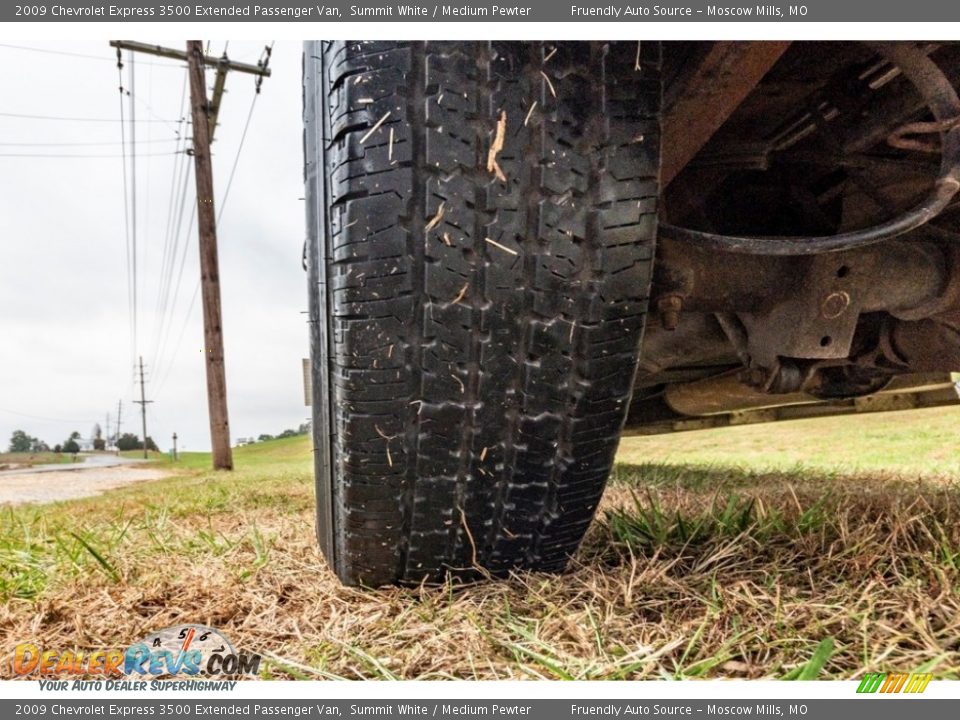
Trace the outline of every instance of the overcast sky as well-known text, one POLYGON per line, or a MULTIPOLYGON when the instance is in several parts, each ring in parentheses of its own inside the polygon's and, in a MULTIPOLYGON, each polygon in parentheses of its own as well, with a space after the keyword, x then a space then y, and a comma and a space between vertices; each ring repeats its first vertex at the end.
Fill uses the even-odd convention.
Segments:
MULTIPOLYGON (((103 41, 47 44, 24 40, 20 46, 78 54, 73 57, 0 45, 3 101, 0 105, 0 331, 0 450, 5 450, 12 431, 21 429, 54 445, 76 429, 86 438, 94 423, 116 422, 118 399, 123 401, 122 429, 140 434, 139 387, 134 386, 133 357, 142 353, 147 370, 148 432, 166 450, 175 430, 185 450, 209 449, 200 297, 186 314, 199 279, 196 224, 186 231, 193 204, 192 164, 174 269, 165 332, 160 332, 161 315, 157 313, 168 225, 185 70, 179 62, 144 56, 136 57, 134 85, 136 119, 137 146, 136 175, 138 299, 136 352, 132 350, 128 299, 120 111, 115 52, 103 41), (12 117, 8 114, 107 119, 101 122, 12 117), (111 157, 38 157, 34 155, 107 155, 111 157), (174 295, 181 259, 185 258, 179 292, 174 295)), ((213 150, 215 198, 223 214, 219 230, 225 354, 232 439, 299 426, 310 415, 303 403, 300 365, 308 351, 305 276, 299 263, 304 234, 301 131, 300 43, 276 43, 270 65, 274 74, 263 82, 226 204, 221 203, 254 93, 253 76, 230 73, 213 150)), ((268 39, 262 43, 230 42, 230 58, 254 63, 268 39)), ((216 55, 225 49, 221 40, 210 46, 216 55)), ((129 89, 129 73, 125 67, 122 82, 129 89)))

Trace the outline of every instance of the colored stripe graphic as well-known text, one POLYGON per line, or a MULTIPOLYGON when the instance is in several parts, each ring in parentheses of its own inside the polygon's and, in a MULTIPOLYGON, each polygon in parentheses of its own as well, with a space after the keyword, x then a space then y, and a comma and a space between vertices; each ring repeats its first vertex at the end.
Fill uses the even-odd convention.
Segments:
POLYGON ((886 675, 882 673, 868 673, 863 678, 857 689, 856 693, 865 693, 867 694, 876 692, 886 675))
POLYGON ((932 678, 932 673, 893 673, 889 674, 883 673, 867 673, 862 679, 856 691, 857 693, 868 694, 876 693, 889 694, 903 693, 916 694, 923 693, 932 678))

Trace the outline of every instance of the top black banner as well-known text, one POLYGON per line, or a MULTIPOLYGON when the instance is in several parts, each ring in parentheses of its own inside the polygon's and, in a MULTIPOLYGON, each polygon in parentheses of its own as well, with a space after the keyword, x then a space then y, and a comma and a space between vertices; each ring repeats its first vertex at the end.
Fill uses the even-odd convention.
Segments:
POLYGON ((941 0, 873 0, 869 2, 839 2, 835 0, 809 0, 805 3, 758 4, 742 2, 688 2, 648 4, 598 0, 523 0, 431 2, 391 2, 381 0, 353 3, 341 0, 262 0, 258 3, 241 0, 206 0, 202 2, 162 2, 158 0, 131 0, 112 2, 97 0, 36 1, 22 4, 4 4, 0 8, 0 22, 137 22, 144 21, 197 22, 385 22, 636 22, 951 22, 960 20, 960 3, 946 3, 941 0))

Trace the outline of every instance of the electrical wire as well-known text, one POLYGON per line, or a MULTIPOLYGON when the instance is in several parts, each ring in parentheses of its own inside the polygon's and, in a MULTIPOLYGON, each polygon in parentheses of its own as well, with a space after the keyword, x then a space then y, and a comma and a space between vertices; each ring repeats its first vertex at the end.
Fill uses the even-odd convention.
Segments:
MULTIPOLYGON (((126 154, 79 154, 31 153, 0 153, 0 157, 14 158, 18 157, 25 158, 44 158, 67 159, 73 158, 90 159, 102 159, 106 158, 111 159, 126 158, 126 154)), ((155 153, 141 154, 141 157, 164 157, 173 156, 179 154, 175 152, 168 152, 164 153, 155 153)))
POLYGON ((200 282, 198 280, 186 312, 182 326, 173 352, 170 356, 168 364, 162 379, 159 383, 154 393, 155 397, 159 396, 173 368, 173 364, 179 352, 191 314, 196 302, 200 287, 200 282))
MULTIPOLYGON (((170 283, 174 261, 170 251, 172 242, 172 232, 175 212, 179 212, 178 217, 182 216, 182 199, 179 207, 177 202, 181 195, 181 184, 185 187, 189 166, 185 159, 185 151, 174 164, 168 201, 168 208, 164 239, 163 256, 161 262, 161 273, 154 315, 157 319, 153 347, 155 352, 151 355, 156 363, 170 283)), ((186 127, 184 113, 188 75, 184 72, 181 94, 180 116, 177 148, 186 151, 186 127)))
POLYGON ((179 206, 177 212, 177 221, 172 236, 172 247, 169 260, 170 264, 161 313, 163 321, 161 325, 158 339, 155 364, 159 369, 161 360, 165 352, 170 331, 170 325, 177 306, 180 288, 189 247, 189 238, 193 223, 196 210, 196 206, 192 205, 190 219, 187 225, 175 288, 172 289, 172 281, 181 235, 184 213, 187 206, 187 195, 189 177, 192 170, 192 163, 185 162, 179 206), (173 303, 169 304, 172 296, 173 303))
POLYGON ((139 285, 138 262, 138 226, 137 215, 138 211, 137 182, 136 124, 135 85, 135 54, 131 49, 128 53, 129 61, 129 83, 130 137, 132 144, 130 153, 131 159, 131 232, 133 279, 134 351, 139 350, 138 337, 138 324, 139 312, 138 305, 139 285))
MULTIPOLYGON (((146 159, 145 178, 146 186, 144 192, 145 202, 143 224, 145 237, 144 242, 143 268, 141 286, 141 298, 145 298, 146 277, 150 274, 151 238, 151 209, 152 205, 151 198, 152 160, 150 154, 142 154, 146 159)), ((149 108, 153 97, 153 73, 152 68, 148 71, 147 84, 147 105, 149 108)), ((152 139, 153 125, 146 125, 147 141, 152 139)))
MULTIPOLYGON (((220 202, 216 219, 216 227, 219 228, 234 179, 250 125, 254 109, 261 90, 262 75, 255 84, 255 91, 246 118, 225 190, 220 202)), ((185 314, 174 350, 167 360, 167 366, 155 392, 155 396, 159 394, 171 372, 182 343, 185 332, 200 289, 201 283, 198 277, 190 303, 185 314)), ((271 43, 264 51, 258 64, 265 68, 268 66, 274 43, 271 43)), ((175 295, 179 294, 179 288, 183 269, 182 262, 175 295)), ((192 213, 189 225, 192 229, 194 215, 192 213)))
MULTIPOLYGON (((195 220, 196 207, 194 204, 191 211, 190 219, 188 223, 175 286, 172 293, 173 303, 170 307, 170 311, 167 321, 166 330, 163 336, 158 354, 158 364, 163 357, 164 359, 172 326, 173 317, 175 313, 180 295, 180 289, 189 248, 189 239, 195 220)), ((189 309, 184 319, 184 324, 188 323, 189 309)), ((200 282, 199 277, 196 284, 199 289, 200 282)), ((173 357, 169 358, 171 365, 173 361, 173 357)))
MULTIPOLYGON (((247 115, 226 187, 218 209, 216 225, 219 227, 233 183, 242 150, 244 146, 259 93, 257 91, 253 96, 247 115)), ((172 354, 167 359, 167 366, 164 373, 162 382, 165 382, 171 371, 181 345, 185 331, 190 319, 190 315, 194 307, 200 286, 200 281, 198 278, 191 301, 183 320, 178 339, 172 354)), ((154 393, 158 396, 163 385, 161 382, 154 393)), ((177 293, 179 292, 180 276, 178 277, 177 288, 177 293)), ((180 277, 181 276, 183 268, 181 263, 180 277)), ((191 228, 193 218, 191 215, 191 228)))
POLYGON ((175 288, 173 284, 174 270, 177 266, 177 254, 180 246, 181 230, 186 204, 187 191, 189 187, 189 178, 192 170, 189 163, 185 163, 182 186, 182 190, 177 217, 177 223, 173 232, 166 286, 161 307, 161 322, 156 344, 155 363, 159 367, 160 360, 163 356, 170 330, 169 326, 176 306, 189 247, 189 238, 194 219, 195 207, 192 208, 190 219, 187 225, 175 288), (175 301, 170 305, 171 296, 175 301))
POLYGON ((217 227, 222 218, 227 199, 230 193, 234 178, 250 124, 252 116, 259 93, 253 95, 253 98, 246 119, 237 150, 225 190, 224 195, 221 200, 219 210, 217 216, 217 227))
MULTIPOLYGON (((133 342, 135 355, 139 347, 138 340, 138 320, 139 316, 138 303, 138 244, 137 233, 138 229, 137 216, 138 205, 137 198, 137 162, 136 150, 135 145, 130 150, 131 174, 130 188, 131 192, 131 234, 133 286, 133 342)), ((131 141, 136 143, 136 108, 134 100, 135 88, 135 54, 132 50, 128 52, 129 64, 129 81, 130 85, 128 96, 129 100, 131 141)))
POLYGON ((13 49, 38 53, 89 59, 112 62, 111 58, 107 56, 103 56, 73 52, 32 47, 9 44, 4 43, 0 43, 0 47, 9 49, 13 49))
POLYGON ((25 413, 24 413, 3 408, 0 408, 0 412, 2 412, 28 418, 47 422, 70 423, 85 423, 89 420, 66 419, 64 418, 56 418, 25 413))
MULTIPOLYGON (((177 212, 178 221, 182 213, 182 202, 177 203, 181 196, 181 186, 186 187, 186 182, 189 169, 189 164, 185 162, 185 152, 175 162, 171 179, 171 185, 168 197, 168 205, 160 276, 154 310, 155 325, 154 329, 153 352, 151 356, 156 364, 159 345, 163 327, 174 262, 171 252, 174 216, 177 212)), ((183 140, 185 150, 185 136, 183 140)))
MULTIPOLYGON (((0 147, 77 147, 100 146, 119 146, 121 143, 114 141, 85 141, 81 142, 0 142, 0 147)), ((179 142, 179 137, 173 138, 166 138, 143 141, 139 141, 138 144, 156 144, 172 142, 179 142)))
MULTIPOLYGON (((5 112, 0 112, 0 117, 6 117, 24 119, 77 122, 87 122, 110 123, 118 122, 115 118, 79 117, 45 115, 5 112)), ((136 121, 142 123, 149 123, 156 122, 165 123, 172 126, 171 121, 160 118, 143 118, 136 121)))
POLYGON ((129 196, 128 189, 126 150, 126 128, 124 107, 123 65, 121 52, 118 47, 117 51, 118 85, 120 104, 120 121, 122 157, 122 177, 126 259, 128 314, 128 328, 130 335, 130 354, 131 364, 134 356, 133 305, 132 307, 130 248, 129 196))
MULTIPOLYGON (((87 59, 100 61, 113 62, 112 58, 108 56, 104 56, 43 48, 3 43, 0 43, 0 48, 12 49, 37 53, 87 59)), ((177 68, 185 66, 173 65, 168 62, 164 63, 147 62, 142 64, 165 68, 177 68)))

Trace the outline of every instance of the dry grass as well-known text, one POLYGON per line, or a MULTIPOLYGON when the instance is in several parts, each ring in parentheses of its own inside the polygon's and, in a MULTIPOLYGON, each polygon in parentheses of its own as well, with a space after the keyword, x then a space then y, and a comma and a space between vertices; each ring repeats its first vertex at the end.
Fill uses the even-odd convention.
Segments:
POLYGON ((64 464, 73 462, 73 456, 70 454, 47 452, 30 453, 26 452, 10 452, 4 453, 0 452, 0 471, 20 469, 45 464, 64 464))
POLYGON ((187 621, 217 626, 239 645, 265 654, 265 677, 324 678, 456 678, 855 677, 872 670, 929 671, 942 678, 960 674, 960 492, 947 482, 797 473, 765 473, 681 465, 619 466, 598 518, 570 572, 562 577, 521 573, 502 583, 370 591, 342 588, 324 566, 315 545, 309 449, 300 438, 238 450, 238 471, 229 476, 204 473, 114 491, 103 497, 38 508, 5 509, 0 514, 0 634, 5 652, 24 639, 60 648, 123 646, 152 630, 187 621))

